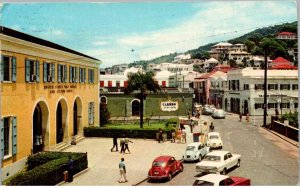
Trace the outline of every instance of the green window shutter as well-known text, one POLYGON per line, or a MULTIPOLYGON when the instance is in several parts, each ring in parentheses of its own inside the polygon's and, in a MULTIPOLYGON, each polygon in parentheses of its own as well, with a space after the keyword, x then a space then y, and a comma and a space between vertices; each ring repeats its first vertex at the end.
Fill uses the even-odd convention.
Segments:
POLYGON ((40 72, 39 74, 40 70, 39 72, 40 68, 39 65, 39 61, 36 61, 36 82, 39 82, 39 78, 40 72))
POLYGON ((83 71, 83 82, 86 83, 86 68, 84 68, 83 71))
POLYGON ((78 67, 75 67, 75 83, 79 82, 78 81, 78 67))
POLYGON ((30 75, 31 77, 30 72, 30 61, 27 59, 25 59, 25 80, 26 82, 30 82, 30 75))
POLYGON ((88 69, 88 83, 91 83, 91 71, 92 70, 88 69))
POLYGON ((94 70, 91 70, 91 83, 94 83, 94 70))
POLYGON ((1 159, 3 159, 4 155, 4 121, 5 120, 1 119, 0 130, 0 142, 1 146, 0 150, 1 154, 1 159))
POLYGON ((63 82, 66 83, 67 81, 67 65, 63 65, 64 69, 63 67, 64 73, 64 78, 63 82))
POLYGON ((0 68, 1 70, 0 75, 1 73, 1 78, 0 78, 2 82, 4 79, 4 58, 1 54, 1 67, 0 68))
POLYGON ((15 82, 16 82, 17 70, 17 66, 16 57, 12 57, 12 81, 15 82))
POLYGON ((72 80, 73 77, 73 73, 72 75, 73 71, 72 73, 73 67, 71 66, 69 66, 69 82, 72 83, 73 79, 72 80))
POLYGON ((82 68, 79 68, 79 83, 82 83, 82 68))
POLYGON ((12 117, 12 155, 16 155, 17 153, 17 119, 16 117, 12 117))
POLYGON ((51 77, 52 75, 52 80, 50 81, 55 82, 55 64, 52 63, 51 66, 51 70, 52 72, 51 77))
POLYGON ((91 103, 88 103, 88 120, 89 120, 88 124, 91 124, 91 117, 92 119, 91 112, 91 103))
POLYGON ((44 83, 48 82, 47 81, 47 75, 48 77, 47 72, 47 63, 45 62, 43 62, 43 71, 44 83))
POLYGON ((94 115, 95 116, 94 103, 93 101, 92 106, 92 124, 94 124, 94 117, 95 119, 94 115))
POLYGON ((57 73, 58 83, 61 83, 61 66, 59 63, 57 66, 58 72, 57 73))

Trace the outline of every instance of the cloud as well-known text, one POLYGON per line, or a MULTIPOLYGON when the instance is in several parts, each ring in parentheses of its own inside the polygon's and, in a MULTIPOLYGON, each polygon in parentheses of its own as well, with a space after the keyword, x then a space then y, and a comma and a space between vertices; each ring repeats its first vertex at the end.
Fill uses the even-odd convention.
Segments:
POLYGON ((96 41, 92 43, 94 46, 103 46, 108 44, 108 42, 104 41, 96 41))
POLYGON ((196 7, 200 9, 194 16, 169 28, 163 28, 159 30, 142 33, 132 33, 126 36, 120 36, 115 38, 115 43, 107 46, 110 52, 107 54, 103 53, 99 58, 105 62, 104 66, 123 63, 129 63, 135 60, 149 60, 164 55, 175 52, 184 52, 188 50, 198 48, 199 46, 214 42, 225 41, 242 35, 256 29, 256 28, 278 23, 282 21, 293 21, 286 19, 294 18, 296 21, 297 15, 296 6, 293 10, 289 4, 273 1, 254 1, 234 2, 212 2, 200 3, 196 7), (130 49, 134 49, 134 52, 130 52, 130 49))
POLYGON ((58 36, 64 35, 64 32, 60 30, 53 30, 52 29, 51 34, 58 36))

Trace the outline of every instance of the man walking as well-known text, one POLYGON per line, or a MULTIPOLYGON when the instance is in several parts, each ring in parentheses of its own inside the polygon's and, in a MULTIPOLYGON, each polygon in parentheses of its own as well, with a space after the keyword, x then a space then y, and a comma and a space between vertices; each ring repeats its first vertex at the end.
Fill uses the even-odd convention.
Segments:
POLYGON ((130 155, 130 153, 131 153, 129 149, 129 142, 133 143, 134 142, 130 141, 128 137, 126 138, 125 139, 125 148, 124 153, 125 153, 127 149, 130 155))
POLYGON ((242 115, 241 111, 239 115, 240 121, 241 123, 242 120, 242 115))
POLYGON ((121 162, 119 164, 120 175, 120 179, 118 181, 119 183, 123 182, 121 180, 123 176, 124 178, 124 182, 128 182, 126 176, 126 169, 125 165, 124 158, 121 158, 121 162))
POLYGON ((114 135, 113 138, 113 147, 111 149, 111 153, 116 146, 116 151, 118 151, 118 146, 117 139, 117 135, 114 135))
POLYGON ((120 145, 121 149, 120 153, 123 153, 121 154, 125 153, 125 135, 122 135, 122 137, 120 141, 120 145))

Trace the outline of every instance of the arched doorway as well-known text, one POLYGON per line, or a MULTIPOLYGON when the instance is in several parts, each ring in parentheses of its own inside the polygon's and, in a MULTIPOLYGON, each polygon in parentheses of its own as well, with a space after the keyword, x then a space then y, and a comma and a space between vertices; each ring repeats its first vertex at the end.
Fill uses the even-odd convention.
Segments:
POLYGON ((77 104, 75 100, 73 110, 73 134, 74 136, 78 134, 78 128, 77 115, 78 113, 77 108, 77 104))
POLYGON ((100 98, 100 102, 103 104, 107 104, 107 97, 103 96, 100 98))
POLYGON ((82 128, 82 105, 81 100, 78 96, 74 102, 73 109, 73 134, 74 136, 77 135, 83 131, 82 128))
POLYGON ((132 100, 132 116, 139 116, 140 110, 140 104, 138 100, 134 100, 133 102, 132 100))
POLYGON ((244 102, 244 114, 247 114, 248 112, 248 101, 246 99, 244 102))
POLYGON ((56 142, 57 144, 63 142, 67 136, 68 134, 67 125, 67 105, 65 101, 61 99, 57 106, 56 115, 56 142))
POLYGON ((49 123, 49 111, 46 104, 43 102, 39 102, 36 106, 34 110, 33 117, 33 124, 32 131, 33 129, 32 140, 33 147, 32 148, 32 152, 35 153, 42 151, 43 151, 48 147, 49 143, 48 139, 49 139, 48 125, 49 123))
POLYGON ((227 105, 228 107, 227 101, 228 103, 227 98, 225 98, 225 105, 224 103, 225 107, 225 111, 227 111, 227 105))

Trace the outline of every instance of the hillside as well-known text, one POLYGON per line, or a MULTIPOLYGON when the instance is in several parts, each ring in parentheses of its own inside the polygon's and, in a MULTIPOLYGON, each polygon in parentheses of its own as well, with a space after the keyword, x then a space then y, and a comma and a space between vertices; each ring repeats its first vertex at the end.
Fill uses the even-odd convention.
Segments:
MULTIPOLYGON (((257 46, 261 40, 265 37, 272 37, 276 36, 276 34, 283 31, 287 31, 297 33, 297 21, 294 22, 281 24, 257 29, 242 36, 232 39, 228 40, 229 43, 241 43, 246 44, 244 43, 248 40, 253 41, 257 46)), ((178 54, 177 53, 173 53, 171 54, 162 56, 151 60, 145 61, 136 61, 133 63, 129 64, 130 67, 136 65, 143 65, 144 67, 149 63, 157 63, 168 62, 172 62, 174 57, 178 54)), ((188 50, 185 54, 191 53, 192 57, 202 58, 200 57, 205 57, 205 53, 210 50, 211 46, 212 46, 218 43, 209 43, 196 49, 188 50)))

